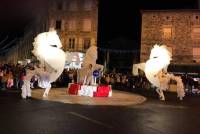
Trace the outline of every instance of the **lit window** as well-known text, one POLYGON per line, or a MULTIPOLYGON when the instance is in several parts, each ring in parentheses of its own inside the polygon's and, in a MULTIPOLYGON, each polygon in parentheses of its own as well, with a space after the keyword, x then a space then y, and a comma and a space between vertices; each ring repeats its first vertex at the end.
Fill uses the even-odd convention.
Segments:
POLYGON ((69 31, 75 31, 76 29, 76 20, 70 20, 68 24, 70 24, 68 26, 70 27, 68 27, 69 31))
POLYGON ((168 39, 172 38, 172 28, 170 27, 164 27, 163 30, 163 38, 168 39))
POLYGON ((198 61, 200 61, 200 48, 193 48, 193 60, 198 61))
POLYGON ((75 47, 75 39, 74 38, 70 38, 69 41, 69 47, 70 49, 74 49, 75 47))
POLYGON ((197 27, 194 27, 193 26, 192 31, 191 35, 192 39, 200 39, 200 26, 195 26, 197 27))
POLYGON ((92 27, 91 20, 89 19, 84 19, 83 22, 83 31, 88 32, 90 32, 92 28, 90 27, 92 27))
POLYGON ((91 10, 92 8, 92 0, 84 0, 84 10, 91 10))
POLYGON ((78 7, 77 2, 76 0, 72 0, 69 5, 69 10, 72 11, 77 11, 78 7))
POLYGON ((84 49, 88 49, 90 47, 91 43, 91 39, 89 38, 84 38, 84 40, 83 44, 84 42, 83 47, 84 49))

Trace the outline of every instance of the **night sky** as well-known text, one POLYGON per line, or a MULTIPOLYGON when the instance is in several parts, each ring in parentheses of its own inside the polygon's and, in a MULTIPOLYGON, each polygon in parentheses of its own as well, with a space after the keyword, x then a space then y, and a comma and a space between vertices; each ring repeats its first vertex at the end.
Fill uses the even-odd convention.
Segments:
POLYGON ((102 0, 100 3, 100 9, 99 30, 99 43, 102 44, 108 44, 109 41, 116 38, 123 37, 139 42, 140 41, 141 17, 140 11, 142 10, 171 9, 189 9, 196 8, 197 4, 196 0, 137 0, 139 1, 133 0, 102 0))
POLYGON ((23 29, 33 18, 36 13, 38 8, 41 8, 45 6, 45 0, 1 0, 0 3, 0 16, 1 14, 0 21, 1 25, 0 28, 1 28, 1 32, 6 32, 11 33, 13 32, 17 33, 23 31, 23 29))
MULTIPOLYGON (((139 44, 140 40, 140 27, 141 21, 140 14, 140 10, 147 9, 187 9, 196 8, 197 4, 196 0, 100 0, 99 9, 99 23, 98 44, 103 47, 110 41, 116 38, 123 37, 133 40, 139 44)), ((42 8, 46 6, 46 0, 1 0, 0 2, 0 49, 8 42, 1 43, 1 41, 7 37, 11 40, 16 37, 22 36, 23 31, 24 27, 28 25, 31 21, 38 10, 36 9, 42 8)))

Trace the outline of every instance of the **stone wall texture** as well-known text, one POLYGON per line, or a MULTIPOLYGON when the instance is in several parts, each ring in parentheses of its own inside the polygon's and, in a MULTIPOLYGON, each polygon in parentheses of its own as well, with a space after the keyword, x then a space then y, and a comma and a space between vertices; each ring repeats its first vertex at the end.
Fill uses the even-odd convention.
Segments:
POLYGON ((173 58, 172 63, 177 64, 199 64, 199 55, 196 55, 197 58, 194 58, 193 52, 195 47, 196 48, 200 48, 200 10, 155 10, 151 11, 147 10, 149 11, 141 11, 142 17, 142 23, 141 40, 141 44, 140 61, 142 62, 146 61, 149 57, 150 51, 152 47, 156 44, 163 44, 169 47, 172 52, 173 58))

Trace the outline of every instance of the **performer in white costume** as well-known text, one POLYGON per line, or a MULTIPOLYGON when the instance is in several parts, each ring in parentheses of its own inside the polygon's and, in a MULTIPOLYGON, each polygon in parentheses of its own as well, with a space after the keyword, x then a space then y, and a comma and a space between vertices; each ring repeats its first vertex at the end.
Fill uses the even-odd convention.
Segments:
POLYGON ((91 46, 87 51, 83 60, 82 67, 79 71, 77 77, 78 75, 78 82, 88 85, 94 85, 96 84, 93 76, 93 71, 96 70, 100 70, 98 71, 102 72, 104 67, 102 66, 104 65, 96 64, 97 56, 97 47, 95 46, 91 46))
POLYGON ((43 97, 47 97, 50 89, 51 89, 51 83, 50 78, 51 72, 48 72, 46 69, 46 67, 38 67, 40 68, 36 68, 36 73, 38 80, 38 86, 42 88, 45 88, 45 93, 44 91, 43 97))
POLYGON ((170 63, 170 62, 172 59, 172 55, 168 50, 166 46, 162 45, 163 46, 155 45, 151 51, 150 58, 146 63, 134 64, 133 67, 133 75, 138 75, 138 74, 137 70, 140 69, 144 71, 147 78, 150 82, 151 84, 157 88, 156 90, 161 100, 165 100, 165 95, 164 97, 163 91, 167 90, 169 87, 169 82, 171 79, 176 81, 177 83, 177 91, 178 97, 179 97, 181 101, 185 95, 185 93, 183 83, 181 78, 172 74, 167 73, 167 68, 170 63))
POLYGON ((41 88, 46 88, 45 93, 44 91, 43 97, 47 97, 50 89, 51 88, 51 84, 50 83, 54 82, 60 76, 64 69, 65 61, 65 54, 63 50, 61 49, 62 45, 60 40, 55 30, 51 30, 51 31, 39 34, 35 39, 34 43, 33 44, 34 48, 32 52, 34 52, 33 53, 44 67, 45 67, 45 71, 38 71, 39 77, 39 86, 41 86, 41 88))
POLYGON ((92 64, 89 64, 89 66, 87 70, 85 78, 87 79, 85 80, 84 84, 89 85, 93 85, 94 84, 94 80, 93 73, 94 69, 92 64))
POLYGON ((26 70, 26 74, 23 82, 24 82, 21 89, 22 89, 22 94, 21 95, 23 99, 26 99, 27 97, 31 97, 31 88, 30 86, 31 82, 30 84, 31 79, 35 74, 35 69, 31 68, 33 69, 30 69, 26 70))
MULTIPOLYGON (((40 68, 36 68, 35 73, 38 77, 39 85, 41 88, 45 88, 45 93, 44 91, 43 97, 47 97, 50 89, 51 87, 51 83, 55 81, 60 76, 64 69, 65 61, 65 54, 63 50, 61 49, 62 45, 60 40, 55 30, 50 30, 52 31, 42 33, 38 35, 37 36, 34 41, 33 46, 34 48, 32 52, 37 58, 40 62, 40 68)), ((30 79, 27 79, 25 82, 26 86, 29 80, 30 79)))

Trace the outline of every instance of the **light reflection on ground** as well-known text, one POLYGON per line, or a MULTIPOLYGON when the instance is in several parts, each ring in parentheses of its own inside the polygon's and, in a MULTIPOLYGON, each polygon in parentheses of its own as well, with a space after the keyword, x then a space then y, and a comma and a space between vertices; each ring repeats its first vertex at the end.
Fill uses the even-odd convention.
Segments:
POLYGON ((82 96, 70 95, 67 93, 67 89, 63 88, 54 88, 50 90, 49 95, 47 98, 43 98, 42 96, 44 91, 44 89, 33 89, 32 92, 32 97, 38 99, 46 100, 51 101, 61 102, 70 104, 74 104, 91 105, 107 105, 120 106, 124 106, 140 104, 146 101, 146 98, 140 95, 130 93, 119 91, 113 90, 113 94, 112 97, 106 98, 108 97, 88 97, 82 96))

